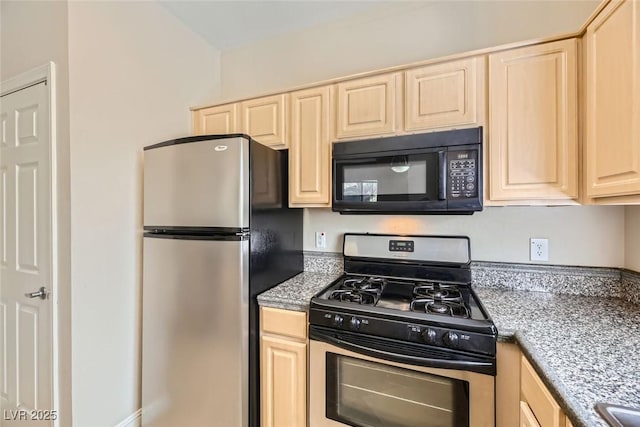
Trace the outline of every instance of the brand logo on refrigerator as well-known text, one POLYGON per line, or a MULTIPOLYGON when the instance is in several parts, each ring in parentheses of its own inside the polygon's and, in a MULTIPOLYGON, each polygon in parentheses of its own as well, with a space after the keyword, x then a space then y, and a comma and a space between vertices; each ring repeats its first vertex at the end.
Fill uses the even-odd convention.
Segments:
POLYGON ((214 147, 214 150, 219 152, 224 151, 228 149, 228 146, 224 145, 218 145, 214 147))

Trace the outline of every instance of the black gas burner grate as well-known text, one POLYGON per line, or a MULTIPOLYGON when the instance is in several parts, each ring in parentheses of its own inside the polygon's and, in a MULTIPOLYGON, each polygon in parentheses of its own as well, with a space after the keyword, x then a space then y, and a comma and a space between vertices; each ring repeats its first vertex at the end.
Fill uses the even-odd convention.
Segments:
POLYGON ((470 318, 470 312, 462 300, 459 302, 447 301, 436 298, 416 298, 410 302, 410 310, 414 312, 421 312, 433 314, 438 314, 452 317, 465 318, 470 318))
POLYGON ((367 277, 363 278, 346 278, 342 283, 342 288, 348 289, 361 290, 369 290, 374 291, 381 292, 386 282, 385 278, 375 277, 367 277))
POLYGON ((358 277, 354 278, 345 278, 337 289, 332 291, 329 295, 329 300, 335 300, 354 303, 362 305, 375 305, 380 297, 386 283, 385 279, 377 277, 358 277))
POLYGON ((344 302, 349 302, 358 304, 363 305, 374 305, 377 301, 379 297, 379 293, 374 290, 364 289, 366 290, 348 289, 341 290, 333 290, 329 296, 329 300, 336 300, 344 302))
POLYGON ((413 295, 415 299, 430 299, 436 301, 463 303, 463 297, 457 285, 443 284, 434 282, 423 285, 416 285, 413 289, 413 295))

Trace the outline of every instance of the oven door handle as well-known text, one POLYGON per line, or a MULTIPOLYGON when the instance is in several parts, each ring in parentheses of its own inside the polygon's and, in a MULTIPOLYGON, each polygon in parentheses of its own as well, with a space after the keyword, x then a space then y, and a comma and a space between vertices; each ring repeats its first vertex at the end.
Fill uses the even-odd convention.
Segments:
POLYGON ((311 330, 309 339, 323 341, 341 348, 369 356, 391 361, 427 367, 469 371, 483 374, 496 375, 496 367, 494 362, 490 362, 461 360, 451 360, 435 358, 422 357, 396 353, 357 344, 332 336, 311 330))

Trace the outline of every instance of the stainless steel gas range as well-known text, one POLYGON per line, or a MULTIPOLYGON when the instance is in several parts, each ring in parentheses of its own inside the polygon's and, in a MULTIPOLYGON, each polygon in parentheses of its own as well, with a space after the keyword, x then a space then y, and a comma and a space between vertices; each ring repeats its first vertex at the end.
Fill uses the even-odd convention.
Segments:
POLYGON ((496 328, 471 287, 470 242, 466 236, 403 236, 371 234, 345 234, 343 252, 346 273, 310 301, 310 427, 493 427, 495 423, 496 328))

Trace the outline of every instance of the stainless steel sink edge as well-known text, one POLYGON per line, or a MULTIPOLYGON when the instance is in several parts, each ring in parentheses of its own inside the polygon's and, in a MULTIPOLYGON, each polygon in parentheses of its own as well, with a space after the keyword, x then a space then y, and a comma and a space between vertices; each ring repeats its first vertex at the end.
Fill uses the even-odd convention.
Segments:
POLYGON ((595 406, 596 411, 600 414, 611 427, 640 427, 640 408, 633 408, 602 402, 598 402, 595 406))

